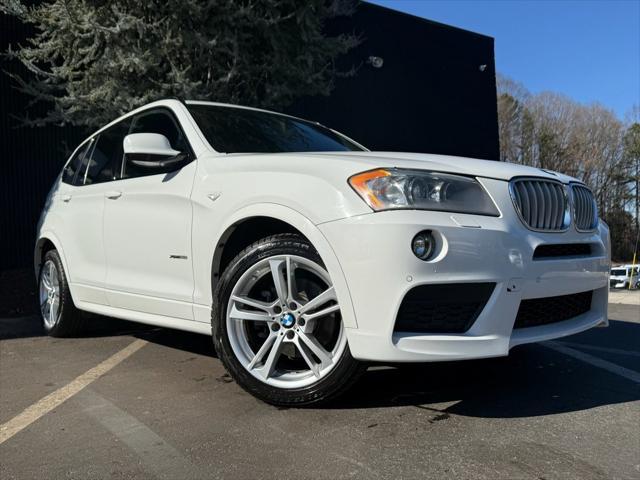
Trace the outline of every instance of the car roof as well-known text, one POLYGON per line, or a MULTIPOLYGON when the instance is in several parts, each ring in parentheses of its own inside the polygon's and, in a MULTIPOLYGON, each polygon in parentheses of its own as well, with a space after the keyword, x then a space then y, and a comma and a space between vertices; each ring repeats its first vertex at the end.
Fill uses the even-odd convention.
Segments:
MULTIPOLYGON (((275 111, 242 105, 208 101, 192 100, 185 100, 181 102, 187 105, 198 105, 213 106, 245 110, 260 112, 285 117, 312 124, 318 125, 333 131, 330 127, 328 127, 317 121, 303 118, 275 111)), ((352 142, 357 143, 351 139, 349 138, 352 142)))

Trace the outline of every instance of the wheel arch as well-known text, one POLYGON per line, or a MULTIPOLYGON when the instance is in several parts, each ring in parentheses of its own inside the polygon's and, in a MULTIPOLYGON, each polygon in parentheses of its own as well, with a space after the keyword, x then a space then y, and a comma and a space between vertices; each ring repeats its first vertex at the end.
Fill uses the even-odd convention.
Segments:
POLYGON ((69 270, 65 255, 60 243, 56 236, 51 232, 46 232, 39 236, 36 242, 34 253, 34 268, 36 279, 38 278, 42 264, 42 260, 47 251, 54 249, 58 252, 68 279, 69 277, 69 270))
POLYGON ((266 236, 277 233, 298 233, 309 241, 318 252, 324 263, 335 287, 345 327, 350 328, 357 328, 357 323, 346 278, 334 250, 319 229, 307 218, 291 208, 276 204, 255 204, 239 210, 228 220, 220 230, 222 233, 214 245, 214 249, 211 259, 211 292, 223 270, 237 253, 252 243, 266 236))
POLYGON ((251 216, 237 222, 227 228, 223 233, 217 243, 212 264, 212 278, 215 279, 219 278, 233 258, 245 248, 260 239, 273 234, 284 233, 296 233, 306 238, 300 231, 288 223, 273 217, 265 216, 251 216))

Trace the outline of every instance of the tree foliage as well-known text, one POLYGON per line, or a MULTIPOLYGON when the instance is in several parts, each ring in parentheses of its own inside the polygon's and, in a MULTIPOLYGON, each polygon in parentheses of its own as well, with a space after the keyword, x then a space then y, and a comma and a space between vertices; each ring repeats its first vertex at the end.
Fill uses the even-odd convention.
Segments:
POLYGON ((613 112, 598 104, 583 105, 559 94, 548 92, 532 95, 521 85, 505 77, 498 77, 498 108, 501 160, 558 171, 581 179, 593 189, 601 216, 610 226, 612 234, 613 258, 620 260, 630 259, 634 251, 638 228, 638 187, 640 160, 640 124, 637 118, 624 123, 617 118, 613 112))
POLYGON ((24 120, 28 125, 65 124, 100 126, 134 108, 157 99, 171 96, 279 108, 302 95, 329 94, 336 75, 351 73, 338 71, 334 61, 358 43, 356 35, 326 35, 324 28, 326 21, 336 16, 350 15, 354 7, 351 0, 149 0, 49 0, 31 7, 18 0, 0 0, 0 10, 15 16, 34 27, 34 34, 25 44, 9 50, 7 55, 20 61, 31 74, 24 77, 13 75, 22 90, 31 95, 35 102, 42 101, 52 106, 42 118, 24 120))

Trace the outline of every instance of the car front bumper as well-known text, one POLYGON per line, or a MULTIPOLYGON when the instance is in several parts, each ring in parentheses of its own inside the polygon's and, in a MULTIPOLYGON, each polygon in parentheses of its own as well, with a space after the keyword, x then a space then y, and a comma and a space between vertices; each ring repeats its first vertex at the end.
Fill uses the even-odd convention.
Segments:
MULTIPOLYGON (((610 267, 608 229, 603 223, 596 232, 580 233, 571 228, 564 233, 538 233, 525 228, 512 209, 505 208, 500 217, 494 217, 409 210, 379 212, 325 223, 318 226, 333 248, 345 276, 351 300, 358 328, 347 328, 347 334, 352 356, 362 360, 393 362, 441 361, 504 356, 515 345, 546 340, 573 334, 598 325, 606 326, 610 267), (481 282, 495 283, 495 287, 484 307, 469 329, 463 333, 429 334, 394 331, 396 319, 403 297, 415 286, 429 284, 471 284, 481 282), (570 319, 543 325, 514 329, 514 323, 522 300, 568 295, 592 290, 591 308, 586 312, 570 319), (590 243, 592 254, 585 257, 563 257, 533 260, 533 252, 538 245, 555 243, 590 243), (433 231, 438 245, 434 258, 425 262, 415 257, 410 248, 413 237, 419 232, 427 229, 433 231)), ((499 180, 485 180, 496 191, 502 191, 499 180)), ((505 205, 505 198, 497 204, 505 205)))

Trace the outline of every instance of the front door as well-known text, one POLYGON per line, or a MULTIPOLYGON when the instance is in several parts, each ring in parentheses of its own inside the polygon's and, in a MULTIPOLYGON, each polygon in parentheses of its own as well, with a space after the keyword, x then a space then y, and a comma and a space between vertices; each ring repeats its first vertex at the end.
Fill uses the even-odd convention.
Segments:
MULTIPOLYGON (((112 183, 105 199, 104 240, 107 267, 106 280, 106 292, 110 306, 152 314, 193 320, 192 302, 193 298, 193 278, 191 244, 192 207, 190 197, 195 174, 196 162, 192 161, 177 171, 163 173, 134 166, 121 154, 120 179, 112 183)), ((159 133, 168 138, 172 147, 193 157, 185 137, 171 111, 164 107, 143 112, 133 117, 129 133, 159 133)))

